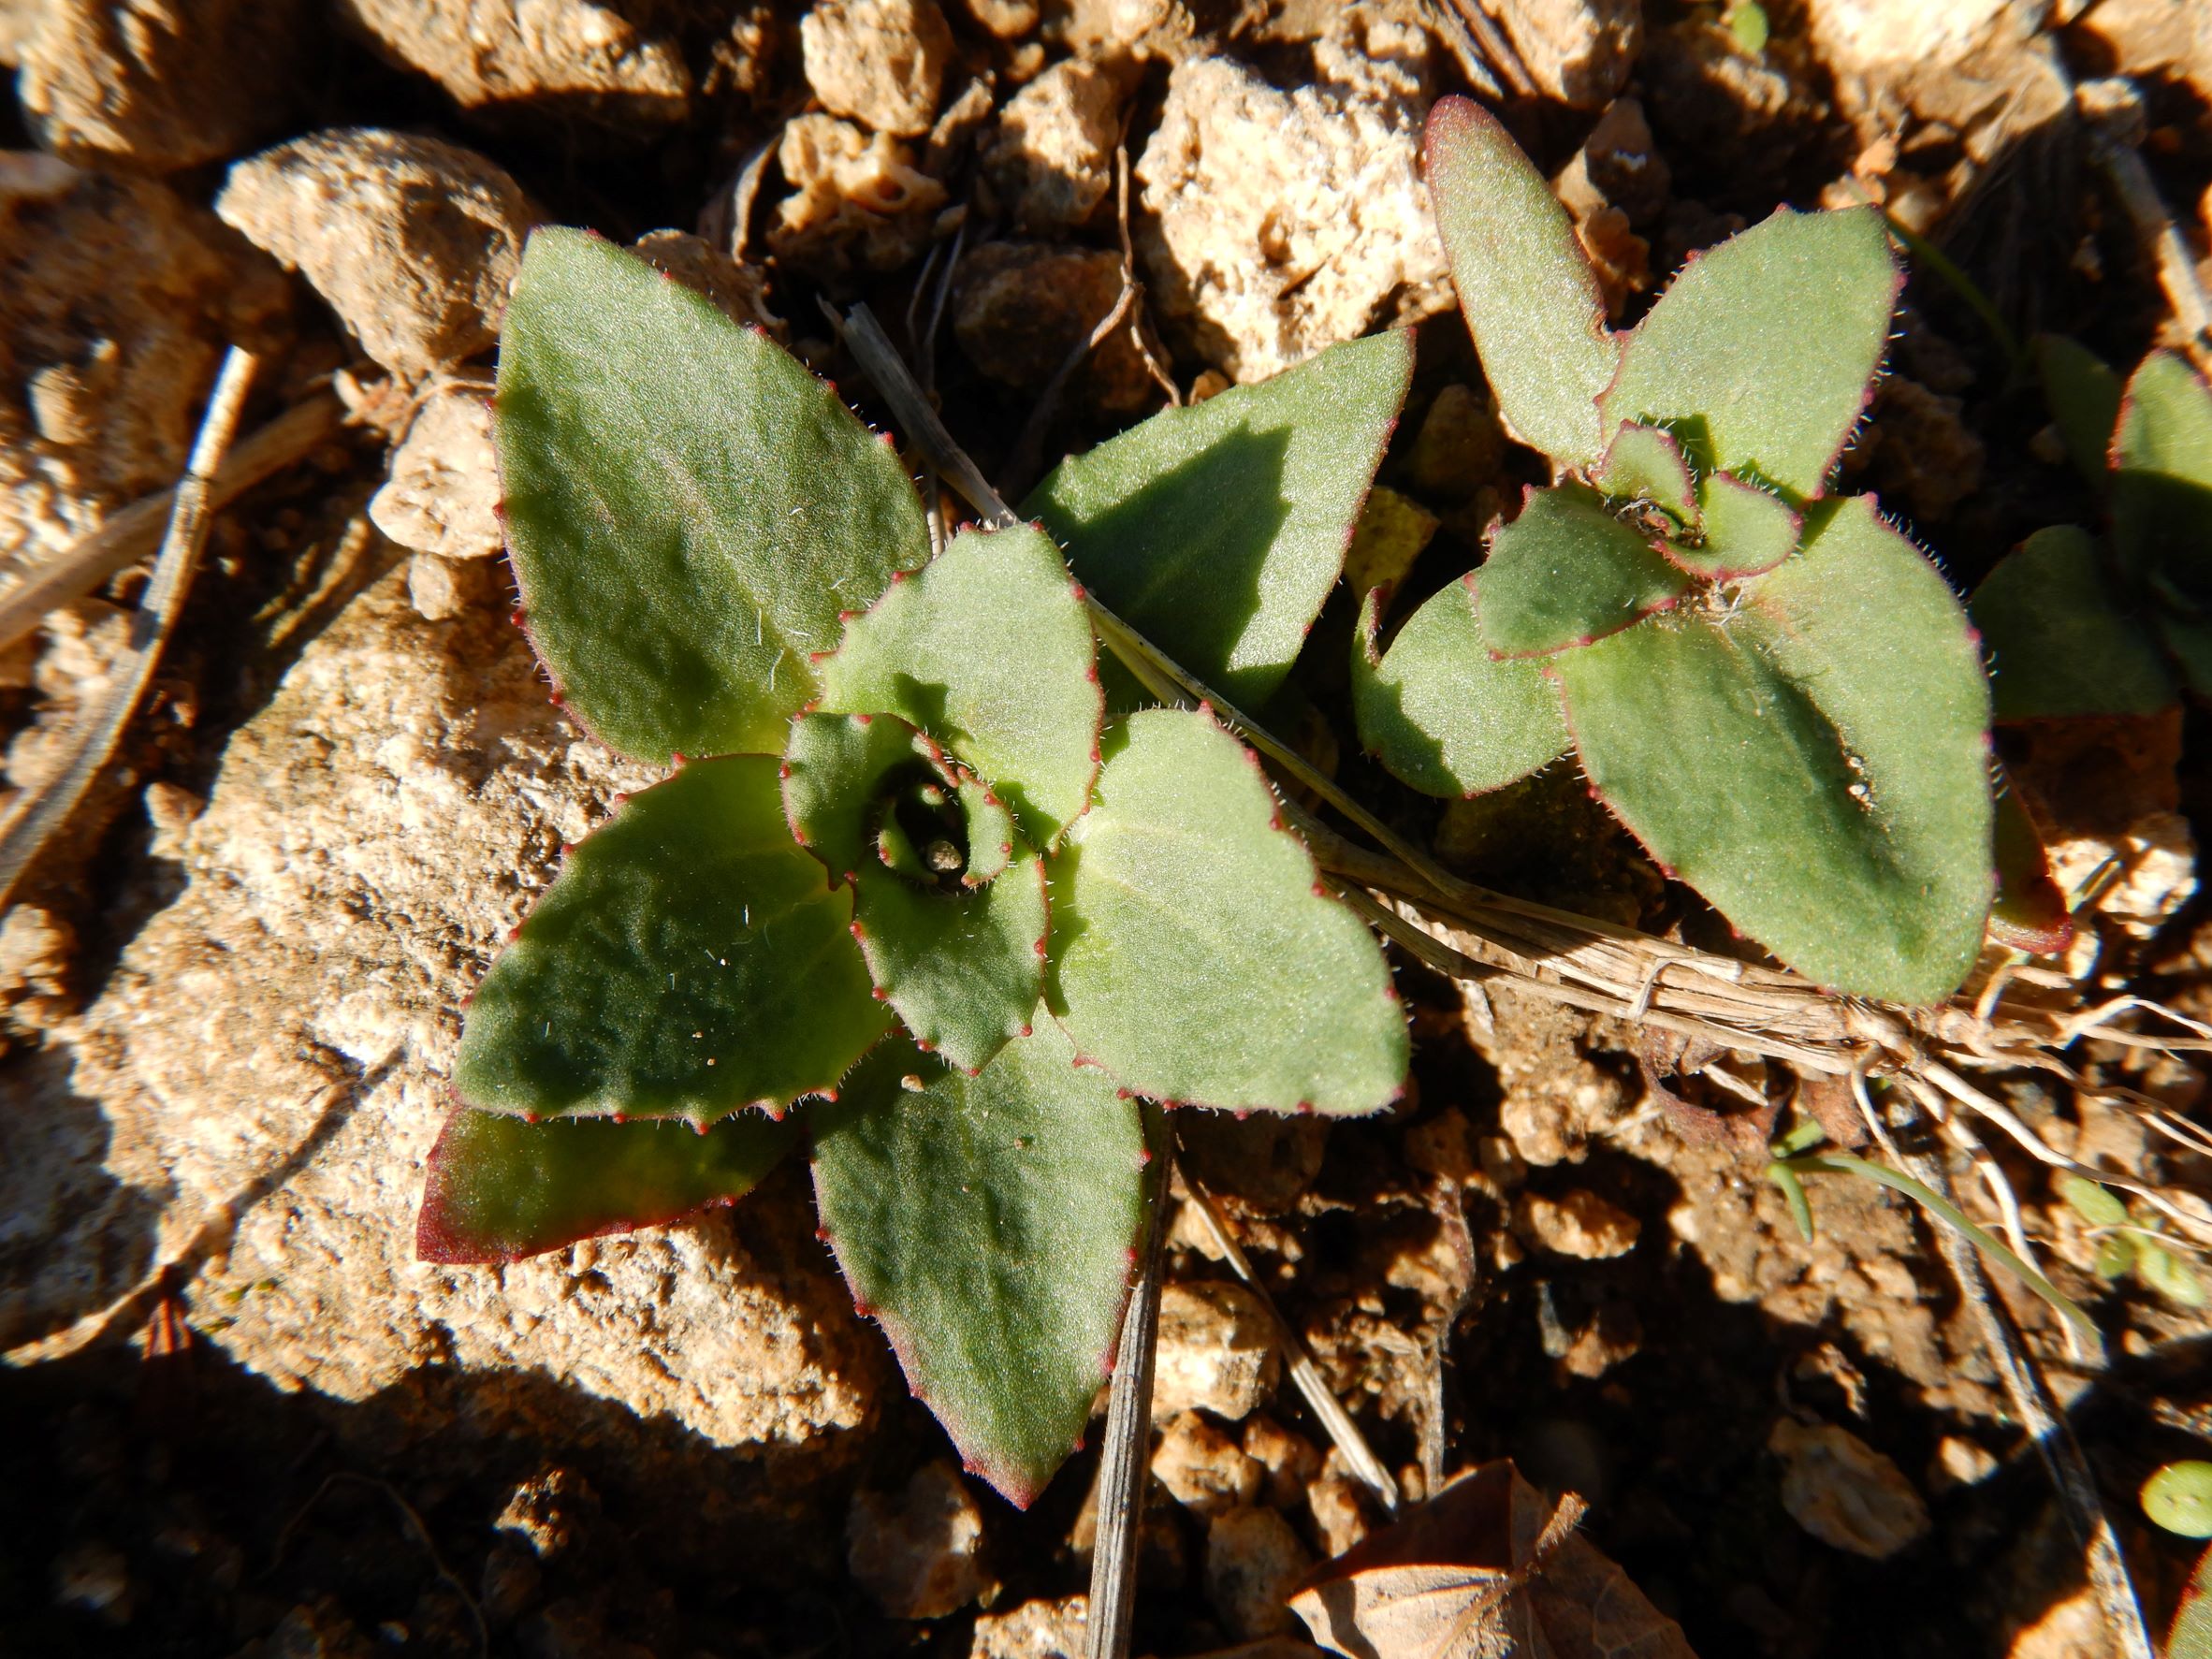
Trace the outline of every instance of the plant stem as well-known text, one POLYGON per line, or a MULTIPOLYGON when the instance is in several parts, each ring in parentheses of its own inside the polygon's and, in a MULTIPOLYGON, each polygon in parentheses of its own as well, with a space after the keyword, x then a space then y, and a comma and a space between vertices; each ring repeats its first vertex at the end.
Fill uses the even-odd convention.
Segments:
POLYGON ((1155 1108, 1147 1108, 1157 1169, 1155 1196, 1139 1273, 1125 1312, 1110 1392, 1108 1414, 1099 1474, 1098 1509, 1087 1613, 1087 1659, 1126 1659, 1129 1647, 1135 1592, 1138 1539, 1149 1470, 1151 1414, 1165 1228, 1174 1143, 1155 1108))

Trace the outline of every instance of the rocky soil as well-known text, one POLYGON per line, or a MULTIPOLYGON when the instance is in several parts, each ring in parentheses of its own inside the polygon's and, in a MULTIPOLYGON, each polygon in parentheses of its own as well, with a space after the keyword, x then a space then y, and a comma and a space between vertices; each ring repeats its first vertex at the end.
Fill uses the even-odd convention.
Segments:
MULTIPOLYGON (((345 415, 222 516, 177 640, 109 772, 0 922, 0 1652, 294 1659, 490 1653, 568 1659, 914 1652, 1017 1659, 1079 1652, 1096 1455, 1077 1458, 1026 1514, 968 1480, 814 1238, 803 1169, 787 1168, 735 1210, 490 1270, 415 1262, 412 1221, 468 988, 571 843, 642 780, 560 714, 508 617, 484 394, 520 242, 535 222, 589 224, 785 342, 880 418, 816 303, 867 300, 932 378, 962 443, 1007 480, 1158 407, 1160 373, 1197 397, 1384 326, 1417 327, 1421 368, 1354 560, 1416 596, 1458 575, 1536 462, 1503 439, 1460 324, 1419 178, 1419 132, 1434 96, 1472 89, 1499 103, 1573 211, 1624 325, 1685 256, 1774 210, 1875 198, 1950 253, 2014 328, 2075 332, 2115 362, 2183 342, 2151 254, 2093 163, 2100 134, 2137 145, 2191 259, 2212 230, 2212 11, 2166 0, 1781 0, 1764 11, 1656 0, 0 0, 0 598, 178 472, 224 344, 263 354, 251 426, 319 398, 345 415), (1125 224, 1143 328, 1105 342, 1049 409, 1039 396, 1121 293, 1125 224)), ((1335 1126, 1188 1118, 1186 1154, 1332 1386, 1412 1496, 1492 1456, 1592 1500, 1587 1529, 1707 1656, 2102 1654, 2075 1546, 1914 1208, 1869 1186, 1824 1183, 1809 1244, 1746 1144, 1654 1086, 1664 1060, 1637 1031, 1503 993, 1477 998, 1407 963, 1414 1084, 1387 1118, 1335 1126)), ((1282 1594, 1383 1519, 1287 1380, 1261 1312, 1187 1204, 1171 1228, 1139 1651, 1302 1652, 1282 1594)), ((1907 291, 1890 372, 1845 465, 1969 587, 2025 532, 2093 511, 1976 314, 1921 265, 1907 291)), ((2007 758, 2063 834, 2062 870, 2119 869, 2069 970, 2102 994, 2134 986, 2212 1018, 2212 917, 2194 875, 2212 785, 2195 712, 2152 728, 2017 734, 2007 758)), ((2011 1298, 2096 1467, 2155 1622, 2173 1607, 2190 1555, 2135 1515, 2140 1478, 2212 1433, 2206 1317, 2180 1289, 2096 1276, 2097 1241, 2023 1154, 1995 1147, 2048 1271, 2103 1327, 2110 1364, 2085 1364, 2040 1302, 2011 1298)), ((1325 612, 1288 720, 1440 855, 1506 890, 1653 929, 1711 926, 1564 778, 1437 811, 1353 755, 1341 680, 1351 606, 1325 612)), ((52 770, 57 735, 109 673, 145 575, 137 566, 0 649, 0 806, 52 770)), ((2052 1082, 2016 1080, 2007 1099, 2052 1147, 2154 1183, 2205 1188, 2212 1165, 2052 1082)), ((2204 1120, 2202 1068, 2089 1041, 2080 1062, 2204 1120)))

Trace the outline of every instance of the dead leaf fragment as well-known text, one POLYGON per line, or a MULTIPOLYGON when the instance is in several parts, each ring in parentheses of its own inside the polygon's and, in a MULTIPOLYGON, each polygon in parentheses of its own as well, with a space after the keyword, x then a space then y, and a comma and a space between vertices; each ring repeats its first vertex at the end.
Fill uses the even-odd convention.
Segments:
POLYGON ((1571 1529, 1583 1506, 1576 1497, 1552 1502, 1521 1478, 1510 1462, 1499 1460, 1464 1474, 1401 1521, 1317 1570, 1289 1600, 1318 1645, 1354 1659, 1695 1659, 1679 1626, 1658 1612, 1615 1564, 1571 1529))

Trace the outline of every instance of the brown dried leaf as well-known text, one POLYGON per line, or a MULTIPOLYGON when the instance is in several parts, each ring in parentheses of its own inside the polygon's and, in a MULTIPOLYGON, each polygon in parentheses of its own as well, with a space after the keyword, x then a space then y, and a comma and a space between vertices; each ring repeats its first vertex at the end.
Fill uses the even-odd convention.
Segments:
POLYGON ((1509 1461, 1477 1466, 1390 1528, 1319 1569, 1289 1600, 1320 1647, 1357 1659, 1695 1659, 1678 1625, 1658 1612, 1614 1563, 1571 1530, 1583 1506, 1572 1494, 1553 1503, 1522 1479, 1509 1461))

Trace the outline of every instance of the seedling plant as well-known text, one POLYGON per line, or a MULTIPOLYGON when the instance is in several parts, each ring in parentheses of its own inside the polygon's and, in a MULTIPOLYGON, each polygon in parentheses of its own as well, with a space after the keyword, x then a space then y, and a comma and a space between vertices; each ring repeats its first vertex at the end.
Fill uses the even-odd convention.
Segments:
POLYGON ((1423 604, 1380 648, 1387 593, 1369 594, 1351 671, 1361 738, 1394 775, 1431 794, 1471 794, 1506 785, 1572 751, 1595 793, 1656 858, 1781 960, 1833 989, 1909 1003, 1939 1002, 1960 984, 1979 953, 1991 899, 1993 808, 1987 771, 1988 694, 1968 619, 1941 575, 1868 499, 1827 494, 1841 450, 1869 401, 1901 277, 1875 211, 1778 214, 1692 260, 1631 333, 1608 330, 1596 277, 1547 183, 1492 117, 1464 99, 1445 99, 1428 125, 1428 174, 1461 301, 1506 424, 1552 460, 1556 483, 1532 492, 1479 568, 1423 604))
POLYGON ((2074 524, 2041 529, 1994 569, 1975 592, 1971 606, 1989 649, 1996 718, 2001 722, 2084 717, 2153 715, 2175 706, 2183 687, 2201 697, 2212 692, 2212 388, 2176 353, 2152 351, 2123 383, 2110 368, 2072 339, 2045 336, 2033 350, 2053 419, 2069 457, 2103 502, 2108 525, 2103 537, 2074 524))
MULTIPOLYGON (((1278 691, 1330 589, 1409 384, 1411 337, 1394 332, 1336 347, 1271 381, 1160 414, 1050 473, 1011 524, 957 531, 934 553, 923 507, 897 453, 773 341, 589 234, 550 228, 532 237, 502 332, 496 421, 509 545, 530 637, 569 711, 616 750, 671 770, 575 849, 473 997, 417 1230, 428 1260, 496 1261, 735 1201, 806 1138, 823 1238, 970 1465, 1018 1504, 1033 1497, 1079 1440, 1113 1353, 1135 1254, 1158 1195, 1159 1107, 1368 1114, 1397 1098, 1407 1068, 1407 1029, 1375 938, 1328 885, 1252 752, 1205 707, 1158 706, 1100 657, 1100 642, 1251 709, 1278 691)), ((1658 857, 1783 961, 1836 988, 1911 1003, 1947 997, 1976 957, 1992 887, 1987 691, 1967 620, 1937 573, 1868 501, 1826 494, 1879 361, 1899 275, 1873 213, 1782 214, 1703 256, 1625 338, 1609 333, 1564 212, 1493 120, 1448 99, 1431 122, 1431 181, 1466 313, 1506 420, 1555 464, 1475 573, 1420 606, 1383 648, 1387 594, 1368 594, 1353 682, 1361 735, 1401 779, 1439 795, 1494 789, 1573 752, 1604 800, 1658 857)))

